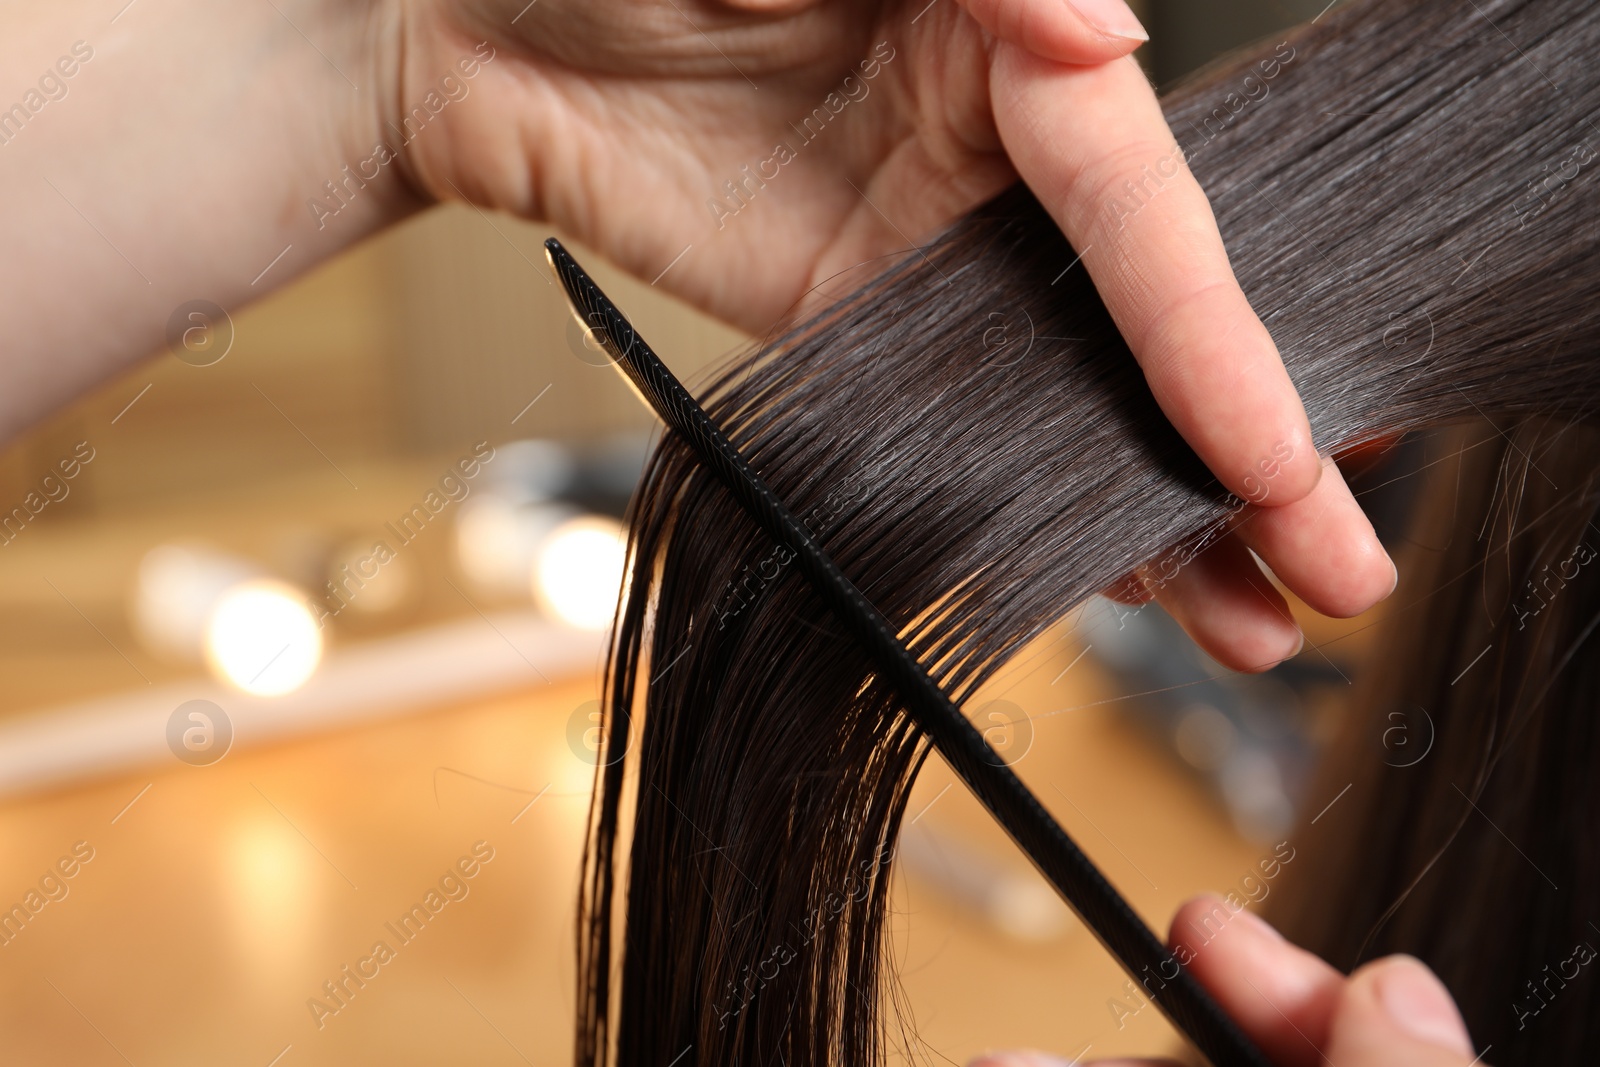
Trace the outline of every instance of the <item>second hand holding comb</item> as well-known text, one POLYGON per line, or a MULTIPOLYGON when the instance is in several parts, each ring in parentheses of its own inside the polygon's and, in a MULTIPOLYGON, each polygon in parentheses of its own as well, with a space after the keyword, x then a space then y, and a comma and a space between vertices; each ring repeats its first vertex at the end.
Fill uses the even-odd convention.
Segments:
POLYGON ((1269 1062, 1171 954, 903 644, 892 627, 773 492, 614 305, 556 239, 545 241, 546 252, 577 317, 654 411, 689 444, 698 458, 729 490, 740 505, 767 535, 793 549, 798 567, 827 606, 869 652, 881 674, 905 702, 906 709, 952 769, 1136 982, 1216 1067, 1269 1067, 1269 1062))

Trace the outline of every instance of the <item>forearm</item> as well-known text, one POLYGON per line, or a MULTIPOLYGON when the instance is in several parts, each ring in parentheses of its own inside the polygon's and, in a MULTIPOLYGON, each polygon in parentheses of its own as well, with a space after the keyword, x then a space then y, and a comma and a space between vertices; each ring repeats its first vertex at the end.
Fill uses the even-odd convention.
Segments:
POLYGON ((208 3, 197 0, 137 0, 118 14, 119 2, 58 0, 48 4, 12 3, 0 10, 0 291, 0 441, 165 344, 169 320, 180 305, 201 298, 233 311, 418 206, 397 165, 381 166, 369 181, 345 172, 372 157, 383 131, 399 51, 389 6, 377 0, 284 0, 208 3), (313 211, 313 199, 339 211, 313 211))

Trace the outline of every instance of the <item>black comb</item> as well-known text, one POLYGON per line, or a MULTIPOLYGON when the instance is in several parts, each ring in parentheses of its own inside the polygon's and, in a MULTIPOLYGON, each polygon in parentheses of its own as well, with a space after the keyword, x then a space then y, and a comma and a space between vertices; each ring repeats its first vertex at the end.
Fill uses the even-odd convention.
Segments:
POLYGON ((1134 980, 1215 1067, 1270 1067, 1265 1057, 1179 963, 896 636, 896 631, 831 559, 557 239, 545 241, 547 255, 578 319, 659 417, 687 443, 768 536, 794 550, 797 567, 839 620, 851 630, 901 697, 913 719, 960 778, 1134 980))

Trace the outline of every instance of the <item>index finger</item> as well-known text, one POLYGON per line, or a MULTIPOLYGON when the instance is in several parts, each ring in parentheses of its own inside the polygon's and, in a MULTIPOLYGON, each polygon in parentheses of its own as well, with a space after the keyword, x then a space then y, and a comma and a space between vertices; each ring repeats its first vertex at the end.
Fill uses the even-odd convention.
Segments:
POLYGON ((1326 962, 1290 943, 1247 908, 1214 896, 1202 896, 1186 902, 1174 917, 1168 941, 1179 961, 1185 966, 1274 1063, 1290 1067, 1321 1067, 1324 1061, 1318 1049, 1325 1047, 1344 977, 1326 962))
POLYGON ((991 94, 1001 137, 1015 166, 1074 246, 1167 417, 1228 490, 1256 504, 1287 504, 1304 497, 1317 482, 1321 471, 1305 411, 1272 340, 1235 279, 1207 198, 1190 171, 1142 71, 1130 57, 1095 66, 1071 66, 1044 59, 1018 46, 999 42, 991 68, 991 94))

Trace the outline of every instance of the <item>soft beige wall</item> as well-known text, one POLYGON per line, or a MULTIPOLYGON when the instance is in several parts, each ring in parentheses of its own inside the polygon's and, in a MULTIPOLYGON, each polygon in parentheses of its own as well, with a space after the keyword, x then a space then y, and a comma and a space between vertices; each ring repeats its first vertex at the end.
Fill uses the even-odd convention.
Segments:
MULTIPOLYGON (((163 350, 0 450, 0 501, 18 501, 78 441, 88 439, 97 452, 62 505, 40 516, 41 525, 100 509, 140 508, 327 469, 330 462, 346 470, 400 457, 450 452, 465 442, 545 435, 578 440, 653 425, 613 368, 585 363, 570 351, 570 315, 548 275, 541 244, 549 229, 455 205, 426 212, 250 307, 232 311, 236 340, 227 355, 215 365, 195 368, 163 350), (511 419, 548 385, 548 392, 513 425, 511 419)), ((604 287, 638 320, 642 334, 690 381, 744 340, 740 335, 574 248, 604 287)))
MULTIPOLYGON (((397 411, 399 438, 413 450, 428 450, 533 427, 540 435, 580 439, 652 425, 652 420, 614 370, 592 353, 588 362, 574 353, 580 336, 559 289, 549 277, 542 244, 550 229, 457 206, 432 211, 403 228, 392 240, 393 343, 390 366, 400 394, 397 411), (548 385, 549 390, 513 429, 509 421, 548 385)), ((579 246, 572 250, 668 363, 689 381, 745 340, 740 334, 666 297, 661 291, 619 272, 579 246)))

